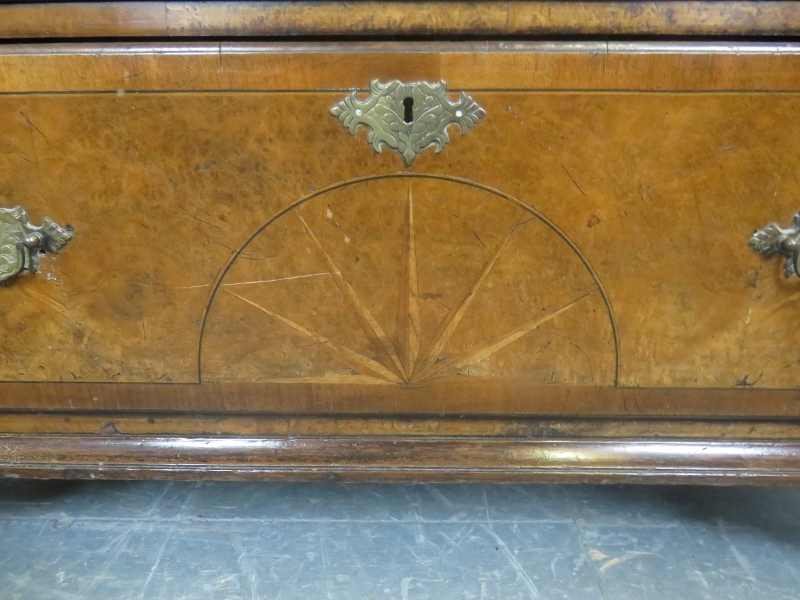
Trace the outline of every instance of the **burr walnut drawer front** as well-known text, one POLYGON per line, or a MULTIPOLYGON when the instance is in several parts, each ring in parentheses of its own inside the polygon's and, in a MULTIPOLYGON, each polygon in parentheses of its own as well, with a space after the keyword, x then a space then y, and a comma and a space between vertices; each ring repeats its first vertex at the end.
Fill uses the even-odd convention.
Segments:
POLYGON ((237 411, 297 414, 558 414, 791 416, 800 408, 800 280, 791 272, 797 260, 791 218, 799 208, 800 56, 792 52, 636 45, 454 44, 359 44, 5 47, 0 55, 0 193, 5 213, 4 262, 19 267, 0 289, 0 404, 3 409, 237 411), (764 258, 747 245, 754 231, 774 222, 782 227, 763 230, 753 245, 788 259, 764 258), (47 216, 54 221, 50 230, 36 228, 47 216))

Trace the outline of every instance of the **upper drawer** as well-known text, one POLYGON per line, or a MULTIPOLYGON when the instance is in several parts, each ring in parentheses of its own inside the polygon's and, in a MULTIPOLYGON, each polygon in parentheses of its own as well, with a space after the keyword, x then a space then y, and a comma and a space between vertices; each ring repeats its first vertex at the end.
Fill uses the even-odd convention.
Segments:
MULTIPOLYGON (((62 254, 42 256, 39 274, 20 273, 0 290, 0 381, 266 384, 304 390, 347 389, 347 394, 389 398, 395 408, 408 398, 490 394, 501 413, 506 399, 538 386, 616 388, 800 388, 800 279, 782 276, 783 260, 761 258, 747 244, 754 230, 775 221, 786 227, 800 207, 798 189, 800 57, 795 46, 483 44, 247 45, 4 47, 0 62, 0 207, 22 206, 36 224, 46 216, 75 230, 62 254), (447 82, 445 99, 419 86, 396 87, 395 97, 352 135, 330 110, 359 89, 350 111, 368 99, 370 81, 447 82), (455 124, 432 138, 423 137, 442 124, 441 106, 456 104, 462 91, 477 103, 463 135, 455 124), (403 158, 388 139, 420 147, 403 158), (442 151, 423 146, 436 137, 442 151)), ((4 406, 22 403, 4 394, 4 406)))

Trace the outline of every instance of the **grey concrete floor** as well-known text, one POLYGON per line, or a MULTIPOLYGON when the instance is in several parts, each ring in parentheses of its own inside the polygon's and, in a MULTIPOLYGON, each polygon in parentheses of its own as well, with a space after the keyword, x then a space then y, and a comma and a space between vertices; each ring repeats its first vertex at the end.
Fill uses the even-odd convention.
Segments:
POLYGON ((0 600, 93 599, 337 599, 349 600, 494 599, 647 600, 800 599, 800 488, 753 488, 515 485, 372 485, 244 483, 0 481, 0 600))

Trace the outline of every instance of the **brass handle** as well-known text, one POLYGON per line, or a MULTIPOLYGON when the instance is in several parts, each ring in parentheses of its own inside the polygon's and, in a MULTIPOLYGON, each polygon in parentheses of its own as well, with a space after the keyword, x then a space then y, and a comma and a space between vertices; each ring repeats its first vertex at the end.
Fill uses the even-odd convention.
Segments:
POLYGON ((34 273, 38 270, 41 255, 47 252, 58 253, 61 249, 72 237, 73 228, 69 224, 64 229, 46 216, 41 226, 34 226, 29 222, 27 212, 20 206, 13 208, 0 208, 0 283, 6 282, 24 270, 34 273))
POLYGON ((756 230, 750 240, 749 245, 763 256, 767 258, 777 255, 785 256, 784 273, 787 278, 793 275, 800 275, 800 269, 798 265, 800 258, 800 211, 793 218, 791 228, 786 229, 779 227, 775 222, 762 229, 756 230))

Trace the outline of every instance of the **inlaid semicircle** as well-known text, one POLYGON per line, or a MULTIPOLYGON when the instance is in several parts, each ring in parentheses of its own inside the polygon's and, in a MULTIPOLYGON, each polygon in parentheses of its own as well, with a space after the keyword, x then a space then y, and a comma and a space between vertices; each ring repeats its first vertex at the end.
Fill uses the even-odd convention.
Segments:
POLYGON ((405 174, 361 179, 328 188, 298 202, 263 226, 237 253, 222 276, 209 304, 201 346, 201 381, 352 383, 392 385, 425 385, 464 377, 525 382, 615 385, 618 357, 612 313, 597 276, 574 244, 543 215, 515 198, 471 182, 444 177, 405 174))

